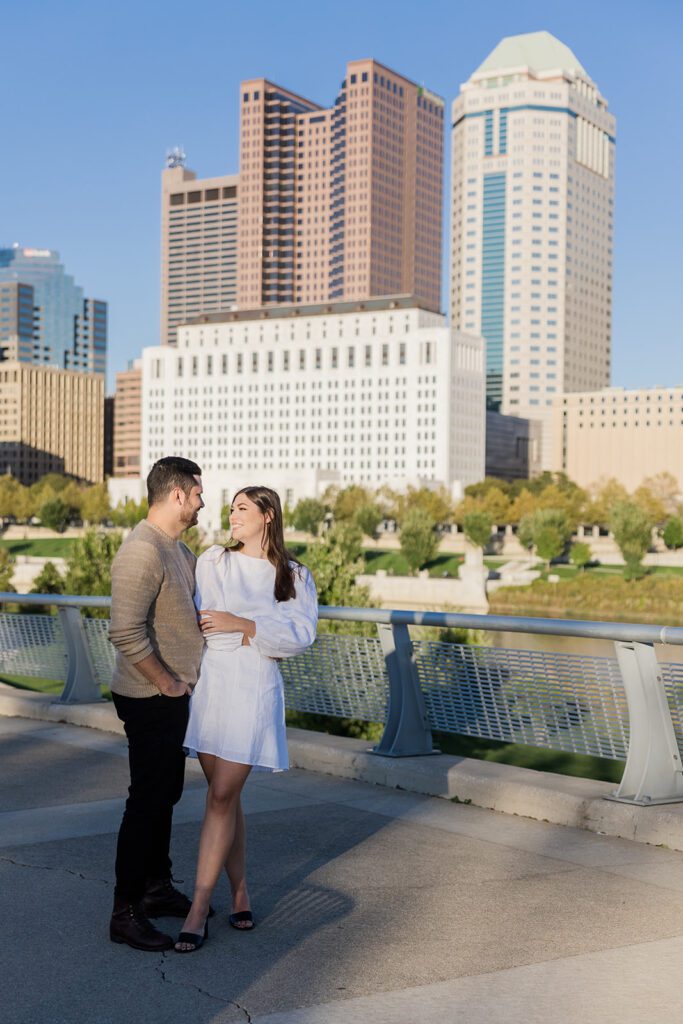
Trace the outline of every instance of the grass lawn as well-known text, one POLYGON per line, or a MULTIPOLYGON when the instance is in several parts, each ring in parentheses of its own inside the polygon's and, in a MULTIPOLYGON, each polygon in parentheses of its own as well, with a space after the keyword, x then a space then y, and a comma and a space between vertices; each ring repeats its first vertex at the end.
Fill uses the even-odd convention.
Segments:
MULTIPOLYGON (((621 565, 599 564, 586 568, 583 574, 590 577, 595 578, 602 576, 623 576, 625 567, 621 565)), ((561 580, 575 579, 582 575, 582 571, 573 565, 561 564, 552 564, 550 568, 550 574, 559 576, 561 580)), ((673 566, 646 566, 647 575, 660 577, 671 576, 683 576, 683 567, 673 566)), ((547 579, 548 574, 544 563, 539 562, 536 567, 542 570, 541 579, 547 579)))
MULTIPOLYGON (((64 688, 64 681, 37 677, 5 675, 0 675, 0 683, 4 683, 19 689, 35 691, 43 693, 57 695, 61 694, 64 688)), ((111 700, 111 692, 107 686, 102 689, 102 695, 106 700, 111 700)))
POLYGON ((34 539, 0 540, 0 547, 7 549, 15 556, 48 557, 61 557, 65 558, 70 555, 77 538, 45 538, 43 539, 34 539))

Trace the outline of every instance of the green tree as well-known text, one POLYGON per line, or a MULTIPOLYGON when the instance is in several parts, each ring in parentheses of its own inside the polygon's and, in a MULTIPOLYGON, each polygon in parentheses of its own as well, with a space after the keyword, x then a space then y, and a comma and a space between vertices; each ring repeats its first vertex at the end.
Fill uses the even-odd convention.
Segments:
POLYGON ((98 525, 109 519, 111 514, 111 509, 106 482, 102 482, 94 485, 84 490, 82 496, 80 509, 82 518, 87 525, 98 525))
POLYGON ((146 498, 143 498, 140 503, 136 503, 133 499, 128 499, 124 502, 120 502, 111 512, 111 519, 115 526, 126 528, 132 528, 139 522, 147 516, 148 510, 148 503, 146 498))
MULTIPOLYGON (((356 577, 364 572, 364 564, 362 559, 351 560, 347 557, 343 546, 335 542, 334 529, 340 529, 338 526, 330 530, 322 542, 309 545, 306 552, 305 562, 313 574, 317 589, 320 606, 345 607, 368 607, 371 603, 369 589, 356 584, 356 577)), ((333 622, 321 619, 319 626, 319 633, 340 633, 358 635, 375 635, 375 628, 373 624, 348 622, 333 622)))
POLYGON ((0 519, 4 520, 12 518, 17 518, 17 507, 20 501, 20 493, 23 489, 21 483, 14 477, 10 474, 4 474, 0 479, 0 519))
MULTIPOLYGON (((340 522, 333 525, 326 535, 327 542, 340 550, 343 558, 348 562, 355 562, 361 559, 362 549, 362 533, 359 527, 351 522, 340 522)), ((364 572, 364 567, 358 571, 364 572)))
POLYGON ((589 545, 584 542, 575 542, 571 547, 569 554, 570 562, 582 571, 584 570, 586 565, 591 561, 591 550, 589 545))
MULTIPOLYGON (((111 594, 111 565, 122 540, 122 535, 117 532, 102 533, 90 528, 77 540, 67 561, 67 568, 65 582, 65 593, 86 596, 106 596, 111 594)), ((109 616, 109 609, 86 609, 85 614, 92 617, 105 618, 109 616)))
POLYGON ((537 555, 545 561, 549 567, 552 560, 560 556, 565 546, 565 540, 559 530, 554 526, 547 524, 540 527, 535 534, 534 541, 537 555))
POLYGON ((629 501, 621 501, 616 504, 612 510, 609 520, 609 527, 626 563, 625 579, 639 579, 646 573, 642 565, 642 559, 649 548, 651 542, 652 522, 645 511, 639 505, 629 501))
POLYGON ((14 571, 15 560, 8 549, 4 548, 0 548, 0 592, 13 592, 14 588, 11 583, 12 578, 14 571))
POLYGON ((449 523, 454 521, 455 514, 452 502, 447 490, 443 487, 433 489, 426 487, 417 488, 409 486, 406 493, 398 498, 397 519, 400 527, 410 511, 417 510, 435 525, 449 523))
POLYGON ((377 534, 377 530, 384 517, 382 510, 378 504, 374 503, 366 503, 358 508, 354 517, 354 522, 362 532, 362 533, 370 538, 374 539, 377 534))
POLYGON ((585 515, 586 522, 604 527, 608 526, 612 509, 619 503, 628 501, 628 493, 622 484, 614 478, 601 479, 589 487, 589 500, 585 515))
POLYGON ((477 547, 486 548, 490 541, 493 523, 493 519, 487 512, 483 510, 471 512, 464 516, 463 523, 463 528, 465 535, 470 542, 477 547))
POLYGON ((180 539, 197 557, 205 550, 207 546, 204 535, 197 526, 194 526, 184 532, 180 539))
POLYGON ((415 572, 420 569, 435 556, 439 543, 439 538, 435 531, 435 522, 431 519, 418 507, 413 507, 407 511, 401 524, 400 537, 400 547, 411 569, 415 572))
POLYGON ((353 520, 358 507, 371 501, 371 496, 367 489, 358 485, 351 485, 338 492, 332 508, 335 521, 339 522, 353 520))
POLYGON ((500 491, 507 497, 510 492, 510 485, 508 482, 496 477, 487 477, 482 481, 469 485, 465 489, 465 495, 475 498, 482 498, 486 496, 490 490, 494 489, 500 491))
POLYGON ((63 532, 71 519, 72 511, 68 505, 59 497, 55 497, 45 502, 41 507, 38 513, 42 526, 60 533, 63 532))
MULTIPOLYGON (((48 561, 44 565, 40 573, 35 579, 30 591, 33 594, 63 594, 65 590, 65 581, 53 562, 48 561)), ((50 614, 51 608, 50 604, 41 605, 20 605, 20 612, 30 614, 50 614)))
POLYGON ((678 517, 672 517, 666 523, 662 533, 663 540, 667 548, 671 550, 676 550, 683 547, 683 521, 678 517))
POLYGON ((325 505, 320 501, 314 498, 303 498, 297 504, 293 513, 293 524, 296 529, 310 533, 314 536, 318 535, 320 526, 324 519, 327 511, 325 505))

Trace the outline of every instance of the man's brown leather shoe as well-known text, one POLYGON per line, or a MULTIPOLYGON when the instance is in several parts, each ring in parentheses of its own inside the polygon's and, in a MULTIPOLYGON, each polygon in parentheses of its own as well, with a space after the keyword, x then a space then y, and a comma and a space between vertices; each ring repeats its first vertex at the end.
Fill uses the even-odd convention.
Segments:
POLYGON ((110 923, 110 939, 114 942, 128 945, 137 950, 159 952, 171 949, 174 944, 173 939, 156 929, 150 922, 138 904, 116 902, 110 923))
POLYGON ((184 894, 174 887, 170 878, 153 880, 148 882, 146 891, 140 905, 145 915, 152 918, 169 916, 170 917, 186 918, 191 908, 191 900, 184 894))

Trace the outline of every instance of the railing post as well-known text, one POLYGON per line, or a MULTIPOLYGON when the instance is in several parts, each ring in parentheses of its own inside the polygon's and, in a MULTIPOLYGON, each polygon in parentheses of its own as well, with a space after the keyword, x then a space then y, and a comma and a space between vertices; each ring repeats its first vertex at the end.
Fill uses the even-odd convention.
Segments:
POLYGON ((635 642, 615 642, 615 648, 627 699, 629 714, 629 746, 625 768, 620 786, 608 799, 631 804, 642 805, 683 801, 683 778, 681 757, 672 722, 659 664, 652 644, 635 642))
POLYGON ((83 620, 78 607, 59 607, 58 611, 67 649, 67 677, 63 691, 57 703, 64 704, 90 703, 103 700, 101 690, 95 678, 95 672, 87 642, 83 620))
POLYGON ((397 757, 427 755, 440 752, 433 748, 432 737, 423 696, 420 687, 407 625, 377 624, 389 681, 389 697, 387 718, 382 739, 372 752, 379 755, 397 757))

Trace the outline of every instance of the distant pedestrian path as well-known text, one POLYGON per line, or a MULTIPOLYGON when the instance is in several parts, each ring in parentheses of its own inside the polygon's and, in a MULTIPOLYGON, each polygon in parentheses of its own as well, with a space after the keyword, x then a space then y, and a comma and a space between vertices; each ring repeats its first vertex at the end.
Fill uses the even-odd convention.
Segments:
MULTIPOLYGON (((210 941, 197 957, 141 953, 109 943, 107 929, 112 897, 114 843, 127 779, 125 740, 89 729, 17 718, 0 718, 0 886, 5 944, 1 1020, 21 1024, 128 1024, 132 1021, 207 1024, 249 1020, 254 1024, 456 1024, 549 1024, 658 1024, 679 1011, 683 940, 683 854, 416 795, 300 771, 251 779, 247 786, 253 902, 259 928, 248 937, 229 928, 226 886, 219 889, 210 941)), ((205 790, 200 775, 191 767, 174 834, 174 864, 187 889, 191 884, 205 790)))

